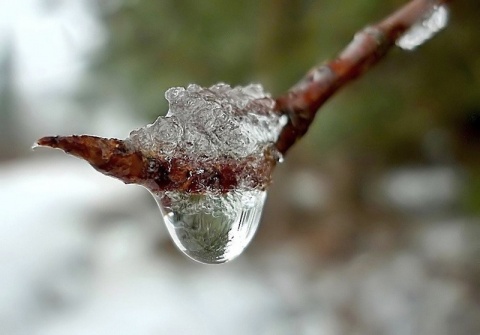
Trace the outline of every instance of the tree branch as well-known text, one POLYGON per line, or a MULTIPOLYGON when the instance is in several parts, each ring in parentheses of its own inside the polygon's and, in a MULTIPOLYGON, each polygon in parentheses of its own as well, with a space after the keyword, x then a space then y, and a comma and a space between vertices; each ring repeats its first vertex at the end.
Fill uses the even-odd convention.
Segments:
MULTIPOLYGON (((239 160, 229 156, 205 160, 197 160, 187 157, 180 152, 176 157, 172 157, 150 152, 144 153, 127 141, 84 135, 80 136, 66 136, 44 137, 37 141, 38 145, 62 149, 66 152, 86 160, 96 169, 105 174, 119 179, 126 183, 139 183, 154 192, 174 190, 183 192, 198 193, 209 191, 226 193, 240 186, 248 188, 266 189, 271 180, 271 174, 278 160, 277 153, 271 145, 260 155, 250 155, 239 160)), ((275 145, 280 153, 285 154, 294 143, 305 134, 322 104, 340 88, 350 81, 361 75, 383 58, 399 37, 413 25, 423 19, 435 7, 446 3, 450 0, 413 0, 376 25, 366 28, 357 34, 354 39, 340 54, 338 58, 331 62, 314 68, 286 94, 277 98, 275 102, 275 111, 288 117, 288 121, 282 130, 275 145)), ((248 109, 240 112, 250 113, 248 109)))
POLYGON ((276 99, 276 109, 279 113, 287 115, 289 119, 288 123, 282 130, 276 144, 277 149, 284 155, 293 144, 305 134, 313 121, 318 110, 335 92, 349 82, 366 72, 385 56, 395 43, 410 27, 424 18, 435 7, 452 1, 450 0, 413 0, 377 24, 366 28, 355 35, 353 40, 340 54, 337 58, 329 63, 318 66, 309 71, 305 77, 294 86, 285 94, 276 99))
POLYGON ((265 159, 261 161, 252 156, 247 156, 241 161, 229 158, 219 159, 214 161, 200 162, 185 158, 155 156, 153 157, 146 156, 134 148, 125 141, 117 139, 108 139, 100 137, 87 135, 49 136, 37 140, 38 145, 61 149, 67 153, 87 161, 98 171, 106 175, 114 177, 128 184, 134 183, 142 185, 153 192, 176 191, 181 191, 193 193, 202 193, 208 191, 225 193, 238 187, 241 181, 240 176, 246 174, 251 177, 242 183, 243 187, 258 189, 265 189, 271 182, 271 176, 277 160, 265 153, 265 159))

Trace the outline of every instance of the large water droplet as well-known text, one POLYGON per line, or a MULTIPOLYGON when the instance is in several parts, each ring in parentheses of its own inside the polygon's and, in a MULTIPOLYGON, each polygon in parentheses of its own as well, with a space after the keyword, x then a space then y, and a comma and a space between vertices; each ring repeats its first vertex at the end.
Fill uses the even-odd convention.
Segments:
POLYGON ((258 226, 267 192, 255 190, 245 191, 236 190, 225 194, 194 194, 178 192, 166 192, 161 195, 154 195, 162 213, 166 225, 170 234, 178 248, 190 258, 200 263, 215 264, 227 262, 240 255, 252 239, 258 226))
POLYGON ((446 6, 435 6, 430 13, 421 20, 415 24, 403 35, 395 42, 401 49, 412 50, 431 38, 448 24, 448 10, 446 6))

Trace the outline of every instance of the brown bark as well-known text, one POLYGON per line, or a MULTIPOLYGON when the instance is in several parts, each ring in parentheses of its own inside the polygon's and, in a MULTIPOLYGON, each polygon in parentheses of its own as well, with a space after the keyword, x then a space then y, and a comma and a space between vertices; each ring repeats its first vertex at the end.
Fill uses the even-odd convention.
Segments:
POLYGON ((283 129, 276 144, 279 151, 284 155, 292 145, 306 133, 318 110, 335 92, 349 82, 363 74, 384 57, 389 50, 395 45, 396 40, 414 24, 424 17, 436 6, 446 4, 452 0, 413 0, 393 13, 377 24, 366 28, 355 35, 353 40, 340 54, 335 60, 315 67, 302 79, 285 94, 276 99, 276 108, 279 113, 289 116, 289 122, 283 129))
POLYGON ((193 193, 202 193, 207 191, 225 193, 238 187, 241 182, 243 187, 260 189, 264 189, 271 183, 271 175, 277 160, 265 151, 265 159, 261 161, 254 157, 246 157, 240 161, 230 158, 205 161, 194 161, 187 159, 158 156, 152 157, 144 155, 130 146, 126 141, 115 139, 109 139, 88 135, 74 136, 64 136, 44 137, 36 141, 38 145, 61 149, 67 153, 85 160, 91 164, 96 170, 106 175, 114 177, 128 184, 133 183, 143 185, 153 192, 174 191, 181 191, 193 193), (241 180, 243 175, 249 175, 248 180, 241 180))
MULTIPOLYGON (((162 157, 150 157, 131 147, 127 141, 84 135, 80 136, 65 136, 45 137, 38 140, 38 145, 61 149, 68 153, 86 160, 96 169, 104 174, 118 178, 124 182, 141 184, 154 192, 169 191, 179 191, 195 193, 210 191, 223 193, 234 189, 241 183, 243 187, 265 189, 271 181, 271 174, 278 158, 270 150, 266 150, 262 162, 256 157, 246 157, 240 161, 226 157, 221 159, 198 162, 188 158, 162 157), (248 180, 240 180, 240 176, 249 176, 248 180)), ((449 2, 449 0, 413 0, 376 25, 371 26, 356 34, 354 39, 340 54, 338 58, 328 63, 314 68, 298 83, 290 91, 276 99, 276 110, 280 113, 288 116, 288 124, 283 128, 276 145, 277 149, 283 154, 300 138, 306 133, 315 116, 317 111, 328 98, 347 83, 361 75, 384 57, 395 42, 407 29, 420 20, 435 6, 449 2)))

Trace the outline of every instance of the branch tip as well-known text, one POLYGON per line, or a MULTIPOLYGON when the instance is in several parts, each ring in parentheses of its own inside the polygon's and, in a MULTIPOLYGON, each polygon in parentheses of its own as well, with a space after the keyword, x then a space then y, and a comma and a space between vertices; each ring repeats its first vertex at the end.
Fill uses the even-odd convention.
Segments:
POLYGON ((276 108, 278 112, 289 116, 289 121, 282 131, 276 143, 277 149, 284 155, 293 144, 306 133, 318 110, 335 92, 349 82, 362 75, 380 61, 395 44, 398 39, 411 27, 422 20, 435 8, 451 2, 451 0, 413 0, 408 3, 375 25, 370 26, 360 31, 335 60, 325 63, 310 70, 304 78, 295 85, 286 93, 276 99, 276 108))

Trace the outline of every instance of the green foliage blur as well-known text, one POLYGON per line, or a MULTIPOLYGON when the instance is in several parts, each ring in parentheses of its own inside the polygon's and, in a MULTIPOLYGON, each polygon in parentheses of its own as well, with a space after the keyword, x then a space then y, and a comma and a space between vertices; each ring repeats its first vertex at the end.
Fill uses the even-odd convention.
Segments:
MULTIPOLYGON (((93 61, 92 72, 103 79, 86 94, 93 98, 113 92, 123 95, 136 113, 150 122, 169 109, 163 95, 169 87, 197 83, 205 86, 220 82, 239 85, 260 81, 274 96, 287 90, 314 65, 334 57, 351 39, 356 31, 379 20, 407 1, 393 0, 259 0, 225 1, 165 0, 159 1, 133 0, 92 2, 109 35, 107 46, 93 61)), ((470 210, 480 212, 480 2, 476 0, 455 1, 452 7, 449 26, 432 40, 411 53, 396 48, 374 69, 339 93, 323 107, 309 133, 293 151, 311 161, 320 161, 338 152, 367 159, 372 166, 457 164, 465 169, 471 181, 464 203, 470 210)))

